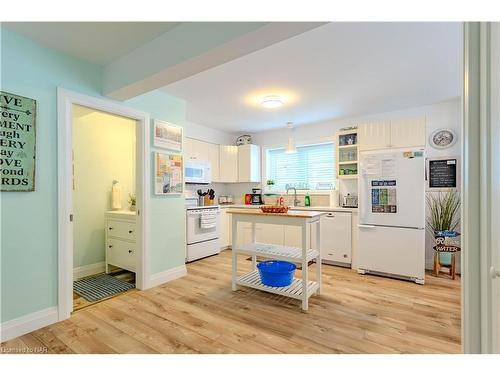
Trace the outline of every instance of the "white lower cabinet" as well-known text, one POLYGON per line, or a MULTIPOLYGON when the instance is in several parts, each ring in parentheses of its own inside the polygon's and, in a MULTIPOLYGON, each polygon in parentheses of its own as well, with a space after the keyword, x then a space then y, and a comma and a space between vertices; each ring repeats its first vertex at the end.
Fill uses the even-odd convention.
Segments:
POLYGON ((230 217, 231 215, 227 213, 227 207, 225 210, 224 208, 220 210, 220 222, 219 237, 219 241, 221 249, 224 249, 230 246, 231 244, 230 236, 231 232, 231 222, 230 217))
POLYGON ((351 212, 331 212, 321 217, 321 230, 320 245, 321 257, 323 260, 342 263, 351 263, 352 247, 351 216, 351 212))
POLYGON ((266 243, 272 244, 283 245, 284 240, 284 236, 283 225, 273 224, 260 224, 256 228, 257 230, 256 234, 257 242, 266 243))
POLYGON ((136 221, 136 217, 135 212, 127 211, 108 211, 105 216, 105 230, 106 250, 105 254, 106 272, 109 273, 109 265, 135 272, 137 265, 136 221))
POLYGON ((284 226, 284 246, 298 247, 302 247, 302 228, 297 226, 284 226))
MULTIPOLYGON (((354 253, 357 248, 358 237, 357 218, 357 213, 345 212, 329 212, 321 217, 320 223, 312 224, 311 227, 310 239, 312 249, 320 249, 322 259, 329 262, 348 264, 355 264, 354 253), (319 225, 321 229, 320 246, 316 243, 316 233, 319 225)), ((256 224, 256 242, 298 247, 302 246, 302 237, 301 228, 297 227, 278 224, 256 224)), ((227 248, 231 246, 232 242, 231 235, 232 231, 231 214, 227 214, 227 208, 221 210, 221 222, 220 237, 221 248, 227 248)), ((247 223, 238 223, 238 242, 240 245, 252 242, 251 233, 251 224, 247 223)))

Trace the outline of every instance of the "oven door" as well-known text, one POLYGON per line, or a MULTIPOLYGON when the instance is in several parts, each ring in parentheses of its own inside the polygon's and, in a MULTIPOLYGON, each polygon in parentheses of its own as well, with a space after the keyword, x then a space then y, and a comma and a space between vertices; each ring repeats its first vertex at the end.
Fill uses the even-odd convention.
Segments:
POLYGON ((187 245, 192 244, 210 240, 217 239, 219 235, 219 230, 218 230, 220 223, 219 209, 207 209, 210 211, 215 211, 217 218, 217 224, 212 228, 201 228, 201 215, 202 209, 195 209, 186 211, 187 221, 186 225, 187 235, 187 245))

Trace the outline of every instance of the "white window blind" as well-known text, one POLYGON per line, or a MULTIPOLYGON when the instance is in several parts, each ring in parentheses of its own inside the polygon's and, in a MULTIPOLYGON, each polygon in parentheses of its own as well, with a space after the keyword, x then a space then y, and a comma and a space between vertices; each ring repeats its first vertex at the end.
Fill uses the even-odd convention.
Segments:
POLYGON ((275 184, 270 186, 270 190, 279 191, 284 191, 289 187, 306 190, 328 190, 333 188, 335 169, 334 150, 333 143, 323 143, 314 145, 298 146, 296 153, 285 153, 284 148, 268 150, 267 157, 267 180, 273 180, 275 184))

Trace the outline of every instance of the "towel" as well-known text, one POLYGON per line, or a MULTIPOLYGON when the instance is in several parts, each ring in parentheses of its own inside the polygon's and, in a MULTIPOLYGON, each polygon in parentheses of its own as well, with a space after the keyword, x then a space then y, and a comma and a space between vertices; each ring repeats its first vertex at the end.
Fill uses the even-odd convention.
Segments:
POLYGON ((200 228, 202 229, 206 229, 215 228, 217 223, 217 215, 215 211, 202 210, 200 218, 200 228))
POLYGON ((111 206, 112 210, 119 210, 122 208, 121 201, 122 200, 121 195, 122 191, 120 186, 117 181, 116 183, 114 183, 112 187, 111 198, 111 206))

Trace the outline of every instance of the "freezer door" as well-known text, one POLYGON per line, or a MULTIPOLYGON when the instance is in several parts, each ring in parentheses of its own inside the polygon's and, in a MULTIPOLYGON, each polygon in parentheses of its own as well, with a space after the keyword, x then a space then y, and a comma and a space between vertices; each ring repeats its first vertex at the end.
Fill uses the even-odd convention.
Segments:
POLYGON ((368 152, 362 152, 360 160, 359 197, 360 223, 365 224, 416 228, 425 228, 425 159, 423 149, 399 149, 389 151, 385 150, 368 152))
POLYGON ((419 229, 398 228, 390 227, 380 227, 360 224, 358 225, 359 231, 358 269, 379 272, 422 280, 423 282, 425 275, 425 229, 419 229))

